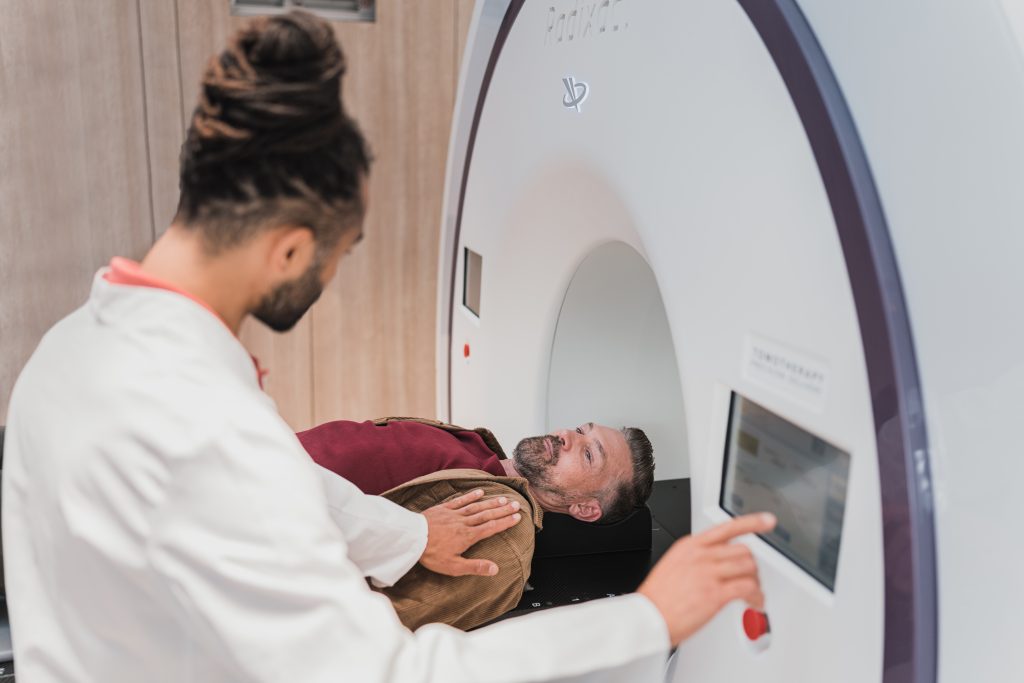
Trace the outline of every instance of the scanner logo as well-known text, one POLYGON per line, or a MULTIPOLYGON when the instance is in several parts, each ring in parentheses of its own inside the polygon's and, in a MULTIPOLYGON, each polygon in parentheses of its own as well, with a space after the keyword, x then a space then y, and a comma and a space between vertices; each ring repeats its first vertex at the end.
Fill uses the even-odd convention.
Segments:
POLYGON ((581 113, 581 107, 583 103, 587 98, 589 93, 589 87, 587 83, 580 81, 576 81, 572 76, 561 79, 567 93, 563 98, 563 104, 566 109, 575 109, 576 113, 581 113))

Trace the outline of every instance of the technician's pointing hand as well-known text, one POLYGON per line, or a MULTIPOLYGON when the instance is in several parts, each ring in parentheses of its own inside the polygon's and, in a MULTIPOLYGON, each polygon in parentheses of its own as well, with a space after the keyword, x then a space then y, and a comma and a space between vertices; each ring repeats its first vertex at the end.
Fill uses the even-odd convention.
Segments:
POLYGON ((427 509, 422 513, 427 520, 428 530, 427 545, 419 561, 423 566, 435 572, 451 576, 476 575, 496 575, 499 568, 493 561, 463 558, 462 554, 477 542, 510 528, 520 521, 519 503, 502 497, 480 500, 483 495, 483 490, 476 490, 450 501, 427 509))
POLYGON ((753 514, 738 518, 676 542, 656 565, 637 591, 652 601, 665 619, 673 648, 697 631, 731 601, 741 599, 757 610, 762 610, 764 602, 755 561, 750 550, 745 545, 730 543, 738 536, 751 533, 765 533, 774 528, 776 521, 771 514, 753 514))

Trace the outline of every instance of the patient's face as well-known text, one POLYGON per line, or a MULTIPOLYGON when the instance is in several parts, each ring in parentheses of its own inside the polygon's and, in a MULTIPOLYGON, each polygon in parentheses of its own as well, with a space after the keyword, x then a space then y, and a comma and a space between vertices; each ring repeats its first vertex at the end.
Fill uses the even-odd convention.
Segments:
POLYGON ((541 505, 550 509, 551 496, 558 496, 565 502, 608 490, 617 482, 632 476, 631 459, 624 435, 619 430, 588 422, 574 429, 557 430, 548 435, 524 438, 513 450, 513 461, 517 471, 528 480, 541 505))

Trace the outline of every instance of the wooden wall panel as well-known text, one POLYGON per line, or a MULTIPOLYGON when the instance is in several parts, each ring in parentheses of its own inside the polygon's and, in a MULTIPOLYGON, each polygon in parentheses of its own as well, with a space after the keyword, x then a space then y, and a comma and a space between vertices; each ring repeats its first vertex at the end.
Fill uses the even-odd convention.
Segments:
POLYGON ((454 89, 455 3, 451 2, 379 3, 376 25, 338 24, 337 32, 351 64, 344 88, 345 105, 364 129, 376 158, 370 180, 370 204, 363 243, 341 265, 337 276, 314 313, 313 326, 315 419, 319 422, 337 418, 360 419, 384 415, 434 416, 434 350, 438 229, 454 89))
POLYGON ((198 97, 200 80, 211 57, 223 49, 233 29, 240 25, 239 19, 231 17, 228 9, 230 0, 176 0, 177 6, 182 98, 182 118, 186 130, 198 97))
POLYGON ((456 28, 456 82, 458 77, 462 57, 465 47, 475 4, 475 0, 456 0, 457 23, 456 28))
POLYGON ((179 155, 184 136, 183 112, 178 44, 178 20, 175 0, 138 0, 146 106, 147 137, 150 163, 150 185, 153 208, 153 222, 157 236, 170 224, 176 210, 179 192, 178 183, 179 155))
MULTIPOLYGON (((227 0, 95 0, 87 4, 42 0, 32 3, 0 3, 0 201, 0 276, 5 284, 0 301, 0 421, 4 417, 12 381, 46 329, 85 300, 93 273, 115 253, 139 259, 170 220, 177 202, 178 153, 206 63, 244 20, 229 16, 227 0)), ((243 328, 242 340, 270 371, 266 384, 286 419, 297 429, 337 417, 361 418, 387 413, 432 416, 437 231, 447 142, 460 58, 473 0, 439 0, 420 3, 381 3, 376 24, 335 24, 351 66, 345 84, 346 106, 364 128, 375 155, 366 241, 342 265, 338 277, 309 316, 288 335, 275 335, 253 321, 243 328)))
POLYGON ((0 2, 0 283, 0 422, 5 420, 12 383, 45 330, 86 300, 94 272, 115 254, 140 258, 151 243, 154 229, 151 212, 139 22, 136 3, 119 0, 92 0, 84 2, 0 2))

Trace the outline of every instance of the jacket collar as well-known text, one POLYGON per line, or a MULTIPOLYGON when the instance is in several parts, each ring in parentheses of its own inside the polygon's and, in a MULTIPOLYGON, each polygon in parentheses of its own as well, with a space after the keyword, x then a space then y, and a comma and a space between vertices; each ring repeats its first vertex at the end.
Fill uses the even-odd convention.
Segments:
POLYGON ((167 288, 138 284, 117 284, 109 278, 110 268, 102 268, 94 277, 88 308, 98 322, 125 330, 148 331, 156 333, 145 337, 156 344, 173 344, 183 348, 188 347, 228 369, 249 385, 260 387, 259 371, 254 366, 254 359, 219 317, 200 302, 167 288))

